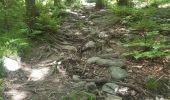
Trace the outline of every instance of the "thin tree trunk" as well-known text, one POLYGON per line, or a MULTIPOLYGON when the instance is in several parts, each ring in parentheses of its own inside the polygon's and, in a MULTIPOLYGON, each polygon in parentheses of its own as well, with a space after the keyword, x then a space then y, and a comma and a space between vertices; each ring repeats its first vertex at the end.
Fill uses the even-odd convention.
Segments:
POLYGON ((104 7, 104 0, 96 0, 96 8, 99 9, 103 9, 104 7))
POLYGON ((32 32, 34 28, 35 24, 36 11, 35 0, 25 0, 26 10, 26 21, 30 32, 32 32))
POLYGON ((129 1, 127 0, 117 0, 117 4, 120 6, 128 6, 129 1))
POLYGON ((3 24, 3 28, 8 31, 9 31, 9 23, 8 14, 7 13, 9 12, 5 11, 9 8, 9 2, 6 0, 1 0, 1 1, 3 5, 4 11, 5 9, 4 17, 4 21, 2 22, 3 24))

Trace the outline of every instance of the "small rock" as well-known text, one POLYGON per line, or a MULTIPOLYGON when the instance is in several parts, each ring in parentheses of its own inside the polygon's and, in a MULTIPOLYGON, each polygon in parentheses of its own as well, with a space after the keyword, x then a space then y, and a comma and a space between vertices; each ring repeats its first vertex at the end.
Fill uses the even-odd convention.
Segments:
POLYGON ((92 91, 97 89, 97 87, 95 83, 96 82, 90 82, 86 84, 85 87, 88 91, 92 91))
POLYGON ((77 88, 83 88, 86 84, 88 82, 84 81, 80 81, 80 82, 74 84, 74 87, 77 88))
POLYGON ((115 80, 120 80, 125 78, 125 76, 126 78, 128 74, 127 74, 126 70, 122 69, 119 67, 110 67, 111 75, 114 81, 115 80))
POLYGON ((88 59, 87 62, 89 64, 93 64, 97 62, 97 61, 101 59, 100 57, 92 57, 88 59))
POLYGON ((105 100, 122 100, 122 97, 121 97, 114 95, 108 95, 105 100))
POLYGON ((67 45, 68 46, 63 46, 62 49, 63 49, 76 52, 77 51, 76 47, 67 45))
POLYGON ((128 93, 128 89, 130 89, 126 87, 123 87, 119 88, 118 92, 122 94, 122 95, 126 95, 128 93))
POLYGON ((73 75, 72 78, 75 82, 76 81, 80 80, 80 76, 76 75, 73 75))
POLYGON ((110 66, 121 67, 125 66, 125 62, 122 60, 117 59, 117 60, 103 59, 99 57, 91 57, 93 58, 89 58, 87 61, 88 64, 94 64, 106 66, 110 66))
POLYGON ((83 28, 82 30, 83 34, 87 34, 90 33, 90 29, 86 28, 83 28))
POLYGON ((107 83, 103 85, 102 90, 102 91, 110 94, 114 94, 113 95, 117 93, 119 86, 117 84, 113 83, 107 83))
POLYGON ((100 32, 98 36, 100 38, 105 38, 109 36, 106 34, 108 32, 100 32))
POLYGON ((109 53, 109 52, 113 52, 115 51, 111 48, 108 48, 104 50, 109 53))
POLYGON ((110 44, 114 44, 116 46, 122 46, 124 44, 122 42, 113 40, 110 40, 110 44))
POLYGON ((100 57, 104 59, 112 58, 116 58, 119 57, 119 53, 106 53, 108 54, 103 54, 98 57, 100 57))
POLYGON ((132 90, 131 91, 131 95, 134 96, 136 95, 136 91, 132 90))
POLYGON ((90 41, 86 43, 85 46, 87 48, 91 48, 95 47, 95 42, 91 41, 90 41))

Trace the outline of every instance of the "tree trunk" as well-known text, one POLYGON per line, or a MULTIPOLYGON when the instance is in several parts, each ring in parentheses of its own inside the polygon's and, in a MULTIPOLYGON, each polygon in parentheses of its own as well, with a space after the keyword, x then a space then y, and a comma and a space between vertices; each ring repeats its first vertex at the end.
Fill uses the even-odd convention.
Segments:
POLYGON ((1 22, 2 24, 4 29, 8 31, 9 31, 10 27, 9 19, 8 15, 9 17, 8 12, 9 14, 8 9, 13 5, 11 4, 15 4, 13 2, 15 1, 5 0, 1 0, 0 2, 2 3, 3 7, 4 11, 5 10, 3 19, 5 19, 1 22))
POLYGON ((117 4, 120 6, 128 6, 129 2, 129 0, 117 0, 117 4))
POLYGON ((104 7, 104 0, 96 0, 96 8, 99 9, 103 9, 104 7))
POLYGON ((25 0, 26 10, 26 21, 30 32, 32 32, 34 28, 35 24, 36 11, 35 0, 25 0))

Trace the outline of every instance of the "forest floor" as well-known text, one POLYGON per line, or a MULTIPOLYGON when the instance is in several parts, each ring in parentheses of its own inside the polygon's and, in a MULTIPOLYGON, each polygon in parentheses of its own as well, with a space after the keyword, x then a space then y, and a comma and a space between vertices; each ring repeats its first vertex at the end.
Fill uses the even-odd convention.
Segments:
MULTIPOLYGON (((123 81, 117 84, 121 87, 122 91, 116 95, 121 98, 115 99, 105 99, 108 100, 148 100, 152 100, 152 96, 159 97, 159 96, 144 89, 144 82, 147 76, 151 75, 157 75, 160 77, 165 77, 170 78, 170 70, 164 70, 163 66, 164 64, 162 60, 149 62, 145 60, 136 62, 132 60, 123 58, 120 54, 125 51, 125 49, 121 40, 128 31, 122 26, 112 26, 112 18, 113 14, 105 10, 101 10, 97 11, 93 9, 86 9, 82 10, 68 10, 68 14, 63 20, 60 28, 57 33, 50 32, 45 34, 44 39, 34 41, 34 47, 32 50, 30 55, 22 58, 22 68, 17 71, 8 73, 8 77, 5 79, 5 83, 4 96, 5 100, 62 100, 63 97, 67 95, 73 91, 83 91, 84 86, 87 91, 90 90, 88 86, 83 85, 84 80, 89 81, 94 81, 102 79, 97 86, 97 92, 94 93, 100 97, 104 97, 100 87, 105 83, 110 82, 111 78, 108 67, 104 66, 100 66, 95 64, 87 64, 87 60, 92 57, 98 56, 102 56, 108 54, 112 60, 119 59, 126 61, 126 66, 122 69, 124 69, 128 72, 128 76, 123 81)), ((106 100, 102 98, 96 100, 106 100)), ((74 100, 72 99, 65 99, 68 100, 74 100)))

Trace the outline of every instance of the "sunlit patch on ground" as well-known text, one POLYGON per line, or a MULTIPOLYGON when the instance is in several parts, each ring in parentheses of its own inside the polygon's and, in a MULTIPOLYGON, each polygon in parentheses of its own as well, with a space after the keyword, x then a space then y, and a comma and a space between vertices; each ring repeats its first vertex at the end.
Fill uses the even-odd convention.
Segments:
POLYGON ((11 90, 10 90, 7 92, 5 93, 10 96, 12 97, 8 100, 22 100, 27 97, 27 92, 25 91, 21 91, 13 89, 11 90))
POLYGON ((65 11, 74 15, 78 15, 78 13, 73 11, 70 9, 66 9, 65 11))
POLYGON ((3 57, 3 64, 5 65, 3 65, 7 71, 16 71, 20 69, 21 68, 20 61, 19 59, 15 60, 7 57, 3 57))
POLYGON ((36 81, 41 80, 43 80, 48 74, 50 69, 48 68, 42 68, 38 69, 32 69, 31 73, 28 80, 36 81))

